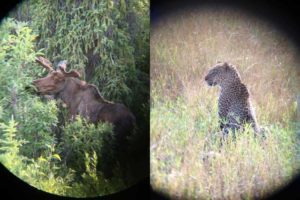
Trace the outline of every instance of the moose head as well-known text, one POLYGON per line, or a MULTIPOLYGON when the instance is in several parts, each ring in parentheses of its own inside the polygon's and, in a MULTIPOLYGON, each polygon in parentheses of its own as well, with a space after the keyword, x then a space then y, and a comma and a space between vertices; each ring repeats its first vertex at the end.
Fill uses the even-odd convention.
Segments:
POLYGON ((40 93, 45 94, 53 95, 59 92, 64 88, 66 79, 70 77, 79 78, 80 76, 79 72, 75 70, 72 70, 68 72, 66 72, 66 65, 67 65, 66 61, 62 61, 58 64, 58 68, 54 70, 52 66, 52 63, 47 59, 42 57, 38 57, 37 56, 36 61, 37 62, 45 68, 49 72, 47 76, 33 81, 33 83, 37 88, 40 93))

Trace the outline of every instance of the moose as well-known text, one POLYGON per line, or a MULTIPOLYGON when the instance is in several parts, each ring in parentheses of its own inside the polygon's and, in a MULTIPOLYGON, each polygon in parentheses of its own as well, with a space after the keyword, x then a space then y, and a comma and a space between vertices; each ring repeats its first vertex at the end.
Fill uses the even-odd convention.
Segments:
POLYGON ((33 85, 37 88, 38 92, 44 95, 54 95, 55 99, 61 99, 65 104, 68 110, 68 119, 73 120, 77 114, 85 118, 89 121, 95 124, 99 122, 107 122, 113 124, 113 130, 117 143, 124 142, 125 138, 131 133, 135 125, 136 121, 135 117, 129 109, 122 104, 118 103, 113 103, 106 100, 101 96, 99 91, 95 85, 86 83, 86 82, 79 79, 81 76, 77 70, 66 71, 67 65, 66 61, 60 62, 55 70, 54 68, 53 70, 52 63, 47 59, 41 56, 36 58, 36 61, 42 66, 49 71, 47 76, 33 81, 33 85))

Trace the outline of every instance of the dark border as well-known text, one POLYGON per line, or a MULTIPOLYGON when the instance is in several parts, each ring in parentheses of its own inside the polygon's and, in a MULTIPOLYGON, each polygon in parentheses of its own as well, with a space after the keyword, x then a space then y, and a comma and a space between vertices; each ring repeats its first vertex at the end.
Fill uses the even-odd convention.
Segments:
POLYGON ((174 0, 151 0, 150 12, 151 22, 151 26, 155 25, 162 18, 178 11, 183 10, 186 8, 195 8, 199 7, 216 5, 220 7, 222 6, 227 7, 232 7, 237 8, 242 10, 248 14, 256 16, 264 20, 272 23, 276 27, 281 30, 285 33, 300 46, 300 39, 299 35, 300 31, 300 16, 299 14, 300 4, 293 0, 239 0, 174 0))
MULTIPOLYGON (((28 184, 15 176, 10 172, 0 163, 0 175, 1 183, 0 181, 1 195, 2 197, 6 197, 4 199, 43 199, 72 199, 74 198, 60 196, 44 192, 33 187, 28 184)), ((107 199, 105 200, 114 199, 146 199, 149 195, 149 178, 148 178, 141 181, 137 184, 125 190, 114 194, 99 197, 91 198, 87 199, 107 199)), ((78 197, 73 199, 79 199, 78 197)))

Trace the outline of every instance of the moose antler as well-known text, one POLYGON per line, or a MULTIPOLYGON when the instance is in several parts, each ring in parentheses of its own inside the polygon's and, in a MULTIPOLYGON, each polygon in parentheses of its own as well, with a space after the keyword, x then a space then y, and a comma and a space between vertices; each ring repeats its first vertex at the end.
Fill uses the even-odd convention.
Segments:
POLYGON ((35 61, 37 62, 49 71, 53 71, 54 69, 52 67, 52 63, 47 59, 41 56, 40 56, 38 57, 37 57, 35 61))

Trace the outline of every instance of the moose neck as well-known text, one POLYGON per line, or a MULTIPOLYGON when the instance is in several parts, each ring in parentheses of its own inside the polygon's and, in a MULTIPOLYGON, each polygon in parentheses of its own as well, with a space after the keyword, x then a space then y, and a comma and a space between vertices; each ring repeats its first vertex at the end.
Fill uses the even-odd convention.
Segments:
POLYGON ((78 93, 80 92, 80 86, 77 84, 75 82, 73 78, 67 78, 65 82, 65 85, 63 89, 57 94, 57 98, 59 98, 66 104, 69 109, 71 109, 78 104, 79 100, 80 101, 78 93))

